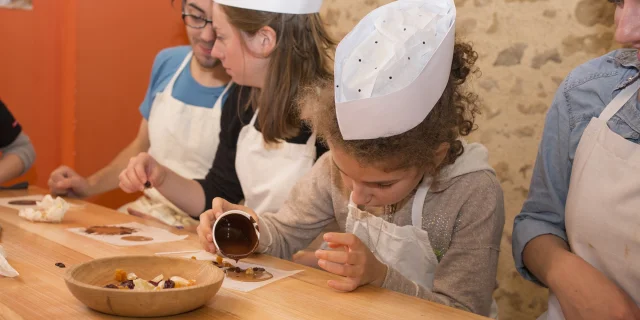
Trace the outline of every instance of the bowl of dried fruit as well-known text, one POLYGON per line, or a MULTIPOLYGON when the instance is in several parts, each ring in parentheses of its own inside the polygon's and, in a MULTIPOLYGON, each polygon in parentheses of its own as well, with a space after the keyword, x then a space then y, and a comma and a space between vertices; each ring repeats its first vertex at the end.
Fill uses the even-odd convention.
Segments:
POLYGON ((168 257, 148 256, 123 256, 93 260, 70 268, 65 275, 65 281, 68 288, 75 297, 91 309, 108 314, 131 317, 153 317, 174 315, 194 310, 206 304, 219 291, 225 276, 224 271, 215 266, 210 262, 168 257))

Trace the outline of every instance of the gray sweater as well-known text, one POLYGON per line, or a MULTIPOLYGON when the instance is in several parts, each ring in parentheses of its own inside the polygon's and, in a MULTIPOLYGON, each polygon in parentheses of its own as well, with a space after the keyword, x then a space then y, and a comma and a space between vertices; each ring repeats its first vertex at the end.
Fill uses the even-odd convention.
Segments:
POLYGON ((4 148, 0 148, 0 152, 4 154, 14 154, 18 156, 24 165, 24 169, 22 174, 29 170, 35 161, 36 154, 32 144, 28 136, 22 131, 16 138, 13 142, 4 148))
MULTIPOLYGON (((504 224, 504 204, 502 190, 494 174, 487 170, 473 172, 433 184, 426 198, 423 213, 423 229, 428 232, 430 241, 439 260, 435 272, 433 290, 418 286, 393 268, 389 268, 382 287, 486 316, 490 313, 493 292, 496 286, 496 277, 500 242, 504 224)), ((334 165, 329 151, 319 159, 311 171, 297 183, 278 213, 264 213, 260 215, 259 224, 261 235, 259 251, 288 260, 296 252, 307 247, 323 230, 325 226, 335 221, 344 233, 348 212, 349 191, 344 187, 339 170, 334 165)), ((414 194, 408 200, 393 216, 392 222, 399 226, 411 225, 411 210, 414 194)))

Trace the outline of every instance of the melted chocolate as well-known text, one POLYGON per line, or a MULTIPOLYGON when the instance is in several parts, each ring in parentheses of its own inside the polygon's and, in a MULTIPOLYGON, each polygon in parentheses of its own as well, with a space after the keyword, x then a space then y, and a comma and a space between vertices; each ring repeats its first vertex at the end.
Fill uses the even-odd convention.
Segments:
POLYGON ((225 271, 227 277, 234 280, 244 282, 260 282, 268 280, 274 276, 263 268, 258 268, 256 267, 252 268, 253 273, 248 274, 246 269, 242 269, 238 267, 233 267, 235 268, 230 268, 225 271))
POLYGON ((14 205, 21 205, 30 206, 34 206, 37 204, 35 200, 13 200, 15 201, 10 201, 9 204, 14 205))
POLYGON ((91 226, 93 227, 86 228, 85 232, 88 234, 107 235, 126 235, 134 233, 137 230, 130 228, 125 227, 109 226, 91 226))
POLYGON ((131 241, 151 241, 154 239, 150 237, 138 236, 125 236, 121 238, 122 240, 131 241))

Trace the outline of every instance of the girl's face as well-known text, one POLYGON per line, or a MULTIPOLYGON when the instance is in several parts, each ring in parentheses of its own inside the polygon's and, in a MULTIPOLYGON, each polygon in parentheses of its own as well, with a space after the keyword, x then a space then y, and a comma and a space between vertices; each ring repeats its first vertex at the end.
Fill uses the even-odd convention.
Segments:
POLYGON ((212 12, 213 27, 216 33, 216 40, 211 53, 213 57, 219 59, 226 71, 237 84, 253 87, 261 88, 263 87, 270 59, 267 54, 264 53, 263 40, 260 36, 248 36, 230 24, 229 20, 222 7, 218 4, 214 2, 212 12))
POLYGON ((417 186, 423 178, 425 171, 414 168, 410 168, 391 171, 387 171, 371 166, 363 166, 355 159, 342 150, 331 145, 330 148, 334 164, 340 172, 344 183, 347 188, 352 191, 352 200, 356 205, 379 206, 396 204, 406 198, 417 186))
MULTIPOLYGON (((640 0, 609 0, 617 5, 615 16, 616 29, 615 36, 615 40, 621 44, 632 47, 636 49, 640 49, 640 0)), ((640 51, 638 56, 640 60, 640 51)))

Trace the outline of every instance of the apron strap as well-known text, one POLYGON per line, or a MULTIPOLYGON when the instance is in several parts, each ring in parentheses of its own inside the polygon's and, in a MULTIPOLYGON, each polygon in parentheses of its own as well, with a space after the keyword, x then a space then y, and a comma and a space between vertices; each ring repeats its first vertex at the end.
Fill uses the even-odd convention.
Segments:
POLYGON ((425 201, 432 182, 432 178, 425 177, 419 186, 414 197, 412 208, 412 225, 418 228, 422 228, 423 210, 425 201))
POLYGON ((608 122, 625 104, 626 102, 630 100, 633 96, 640 88, 640 80, 636 80, 635 82, 629 85, 618 94, 607 106, 602 112, 598 118, 608 122))
POLYGON ((215 107, 219 106, 217 105, 219 104, 221 105, 223 99, 233 85, 234 83, 233 81, 229 81, 229 82, 217 100, 214 106, 215 107))
POLYGON ((315 130, 310 136, 307 142, 306 143, 307 147, 313 147, 315 150, 316 136, 315 130))
POLYGON ((254 126, 258 115, 259 110, 256 110, 253 115, 251 120, 249 124, 250 126, 254 126))
POLYGON ((179 76, 191 60, 193 53, 194 52, 190 51, 185 58, 176 73, 175 73, 165 89, 166 93, 170 96, 172 96, 172 91, 176 81, 179 76))

